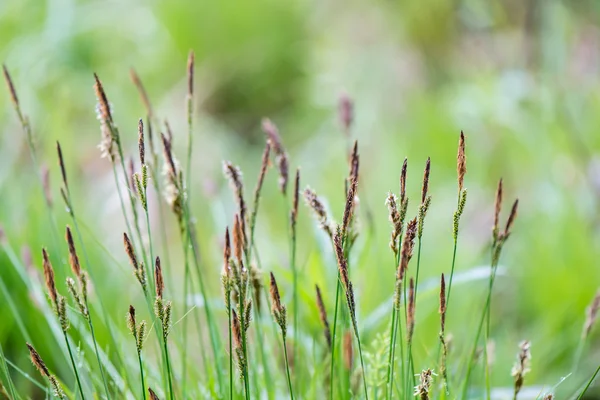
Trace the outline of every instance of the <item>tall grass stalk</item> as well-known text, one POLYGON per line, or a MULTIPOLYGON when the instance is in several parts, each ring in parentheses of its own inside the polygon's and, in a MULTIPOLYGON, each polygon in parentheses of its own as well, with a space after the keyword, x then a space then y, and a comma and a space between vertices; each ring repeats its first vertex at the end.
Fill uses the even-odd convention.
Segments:
MULTIPOLYGON (((13 399, 17 399, 18 397, 17 398, 15 387, 9 371, 7 366, 7 362, 1 343, 0 346, 0 360, 6 379, 11 398, 13 399)), ((0 383, 1 385, 1 380, 0 383)))
POLYGON ((84 395, 76 362, 75 362, 71 348, 70 342, 67 335, 66 331, 64 331, 64 337, 65 341, 68 351, 70 359, 73 369, 77 384, 78 389, 82 400, 85 399, 85 395, 84 395))
POLYGON ((288 358, 286 337, 287 327, 287 312, 286 307, 282 304, 278 287, 272 271, 270 274, 270 289, 272 312, 275 320, 280 327, 285 360, 286 374, 289 391, 291 400, 295 399, 294 398, 288 358))
POLYGON ((577 399, 577 400, 581 400, 591 385, 600 371, 600 365, 599 365, 589 380, 586 385, 578 396, 577 399))

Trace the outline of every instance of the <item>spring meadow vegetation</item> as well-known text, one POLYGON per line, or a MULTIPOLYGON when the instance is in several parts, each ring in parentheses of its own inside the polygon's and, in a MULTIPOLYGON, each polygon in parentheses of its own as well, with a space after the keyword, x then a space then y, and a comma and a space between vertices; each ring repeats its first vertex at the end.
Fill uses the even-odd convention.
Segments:
MULTIPOLYGON (((101 138, 99 156, 110 165, 124 225, 122 253, 111 256, 129 261, 129 272, 117 278, 130 280, 138 294, 134 304, 117 301, 120 318, 107 308, 103 293, 95 290, 96 282, 111 279, 86 248, 95 241, 84 239, 91 234, 79 218, 80 197, 73 196, 73 182, 68 178, 78 166, 69 164, 60 142, 56 142, 55 164, 61 180, 53 183, 46 172, 37 182, 43 194, 50 232, 47 245, 31 250, 40 257, 42 270, 16 256, 9 229, 1 232, 2 247, 11 267, 46 326, 43 336, 32 336, 30 321, 22 316, 19 302, 0 275, 0 287, 23 343, 18 352, 28 354, 37 373, 24 370, 0 350, 0 395, 10 399, 53 397, 61 398, 150 399, 216 398, 221 399, 295 398, 346 399, 584 398, 599 370, 575 376, 579 380, 561 392, 561 382, 576 373, 589 353, 588 340, 600 308, 600 294, 592 298, 584 319, 578 347, 562 380, 535 382, 529 379, 535 354, 528 337, 503 349, 494 348, 493 304, 503 300, 493 295, 503 256, 519 238, 519 194, 506 192, 501 178, 487 208, 493 219, 482 253, 488 265, 476 272, 458 272, 457 248, 471 245, 460 236, 464 210, 468 207, 468 133, 457 132, 456 163, 456 194, 454 214, 438 220, 428 212, 437 204, 431 193, 430 178, 435 173, 430 159, 413 161, 408 154, 397 173, 397 186, 374 205, 361 201, 361 193, 369 191, 369 179, 361 173, 360 143, 352 138, 355 109, 351 97, 340 96, 338 116, 346 143, 328 151, 345 152, 347 174, 335 178, 345 200, 336 216, 327 203, 303 178, 302 170, 286 150, 284 136, 270 119, 263 119, 264 149, 256 178, 244 175, 234 161, 222 161, 222 173, 230 188, 232 204, 226 221, 218 229, 221 263, 206 263, 198 237, 207 235, 197 224, 197 216, 205 211, 192 208, 190 182, 203 172, 192 169, 192 158, 203 156, 203 149, 194 146, 194 54, 190 52, 186 69, 185 135, 176 135, 153 106, 140 77, 132 69, 131 78, 147 114, 137 121, 137 133, 125 132, 116 120, 110 84, 91 74, 101 138), (263 264, 260 242, 269 239, 256 234, 268 209, 260 206, 266 196, 278 196, 285 205, 286 247, 284 267, 274 270, 263 264), (424 233, 444 223, 451 224, 451 249, 440 277, 426 280, 422 255, 436 250, 436 244, 424 240, 424 233), (386 241, 388 265, 375 271, 363 248, 372 245, 372 207, 386 207, 388 215, 386 241), (297 244, 301 236, 312 233, 298 229, 300 218, 309 220, 320 251, 318 267, 328 271, 325 279, 312 279, 303 266, 297 244), (374 318, 362 310, 363 294, 371 273, 385 274, 387 302, 374 318), (485 282, 485 292, 471 295, 478 312, 466 313, 451 299, 477 279, 485 282), (50 186, 56 184, 69 220, 64 226, 58 224, 50 186), (174 279, 169 254, 182 253, 183 278, 174 279), (513 354, 513 369, 496 368, 494 359, 497 352, 513 354), (494 387, 493 375, 510 376, 511 387, 494 387), (475 321, 474 329, 452 334, 461 320, 475 321), (425 317, 437 319, 434 335, 424 333, 431 328, 420 323, 425 317), (407 181, 417 179, 421 193, 409 195, 407 181), (159 209, 159 224, 150 224, 150 210, 155 206, 159 209), (184 153, 175 153, 174 140, 185 137, 184 153), (277 180, 277 190, 266 194, 263 188, 268 180, 277 180), (124 150, 137 140, 137 153, 131 158, 124 150), (365 321, 375 319, 377 328, 367 330, 365 321), (449 326, 446 316, 455 316, 449 326), (436 306, 430 307, 433 292, 436 306)), ((5 65, 3 69, 8 94, 35 167, 39 167, 36 132, 19 100, 18 86, 5 65)))

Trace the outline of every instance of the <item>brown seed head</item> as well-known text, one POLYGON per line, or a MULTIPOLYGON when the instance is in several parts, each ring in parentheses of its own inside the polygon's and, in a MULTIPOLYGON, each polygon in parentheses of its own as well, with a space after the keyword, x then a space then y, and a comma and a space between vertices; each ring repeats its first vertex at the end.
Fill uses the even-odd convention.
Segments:
POLYGON ((234 341, 235 347, 237 348, 241 348, 242 346, 242 338, 239 319, 235 309, 231 308, 232 316, 232 320, 231 318, 232 328, 232 334, 234 341))
POLYGON ((136 87, 140 96, 142 102, 146 110, 146 112, 149 118, 153 118, 153 110, 149 98, 141 80, 135 70, 132 67, 130 70, 130 77, 132 81, 136 87))
POLYGON ((245 223, 247 212, 246 202, 245 201, 243 191, 244 187, 243 182, 243 177, 240 168, 234 165, 231 162, 227 161, 223 163, 223 171, 225 175, 228 179, 231 187, 235 195, 236 200, 238 204, 238 211, 242 225, 242 232, 245 233, 245 223))
POLYGON ((94 88, 99 107, 100 115, 101 119, 106 123, 112 123, 112 117, 108 100, 101 82, 98 77, 96 73, 94 73, 94 77, 95 81, 94 88))
POLYGON ((43 165, 41 170, 42 178, 43 189, 46 202, 51 208, 53 204, 52 195, 50 181, 50 173, 49 168, 45 165, 43 165))
POLYGON ((457 159, 457 164, 458 186, 458 192, 462 191, 464 182, 464 177, 467 171, 466 166, 465 144, 465 140, 463 131, 461 130, 459 141, 457 159))
POLYGON ((403 164, 401 172, 400 181, 400 202, 403 203, 406 197, 406 185, 407 165, 407 158, 405 158, 403 164))
POLYGON ((124 245, 126 253, 135 272, 136 271, 140 268, 140 267, 136 256, 134 250, 132 243, 126 233, 123 234, 124 241, 124 245))
POLYGON ((413 218, 412 220, 408 222, 405 235, 403 241, 401 251, 401 255, 400 262, 397 273, 397 279, 402 279, 406 270, 408 269, 409 262, 412 257, 414 248, 414 241, 416 236, 417 230, 417 218, 413 218))
POLYGON ((171 178, 172 179, 177 180, 177 169, 172 152, 171 141, 165 134, 161 133, 161 137, 163 145, 164 156, 167 163, 168 168, 168 172, 171 178))
POLYGON ((278 315, 281 315, 283 311, 283 307, 281 303, 281 300, 279 291, 276 280, 272 272, 270 274, 270 294, 272 306, 272 311, 277 321, 279 319, 278 315))
POLYGON ((359 163, 358 144, 357 140, 355 140, 352 152, 350 159, 350 171, 349 178, 351 183, 354 180, 358 181, 359 173, 359 163))
POLYGON ((19 103, 17 94, 12 80, 6 65, 3 64, 3 72, 4 76, 9 92, 13 105, 17 108, 19 108, 19 103))
POLYGON ((56 144, 58 156, 59 164, 61 172, 63 183, 66 189, 68 190, 68 182, 67 177, 64 160, 60 144, 57 140, 56 144))
POLYGON ((233 248, 235 257, 238 262, 242 262, 243 250, 245 245, 244 242, 244 235, 242 229, 242 225, 238 214, 234 215, 233 234, 233 248))
POLYGON ((226 227, 225 235, 224 242, 225 240, 224 248, 223 263, 224 261, 223 270, 223 275, 225 276, 229 276, 231 272, 231 270, 229 264, 231 257, 231 245, 230 238, 229 229, 230 228, 226 227))
POLYGON ((446 306, 446 287, 444 274, 442 273, 441 277, 440 288, 440 300, 439 311, 441 319, 441 332, 443 333, 445 329, 446 306))
POLYGON ((138 146, 139 150, 140 164, 143 165, 145 164, 145 153, 144 132, 144 128, 143 121, 140 117, 138 124, 138 146))
POLYGON ((291 225, 293 230, 294 230, 297 222, 298 214, 299 194, 300 188, 299 190, 300 180, 300 170, 301 169, 297 168, 295 178, 294 190, 294 194, 291 215, 291 225))
POLYGON ((42 251, 43 259, 43 264, 45 283, 50 297, 54 306, 57 307, 57 300, 58 296, 55 283, 55 278, 54 271, 51 264, 47 251, 43 247, 42 251))
POLYGON ((336 230, 336 234, 334 236, 334 245, 336 257, 340 274, 340 278, 343 285, 346 290, 349 285, 349 280, 347 262, 346 258, 343 251, 342 238, 342 233, 339 225, 336 230))
POLYGON ((285 195, 287 191, 288 174, 289 174, 288 156, 283 147, 281 139, 277 128, 270 119, 264 118, 262 122, 262 128, 267 136, 268 141, 276 156, 276 162, 278 166, 280 177, 279 181, 280 191, 285 195))
POLYGON ((520 350, 517 356, 517 360, 512 370, 512 375, 514 378, 515 385, 514 390, 514 396, 516 397, 523 385, 525 376, 530 370, 530 365, 531 357, 530 346, 531 346, 529 341, 522 341, 519 345, 520 350))
POLYGON ((358 181, 353 179, 350 183, 350 186, 347 192, 346 204, 343 217, 342 233, 345 235, 349 226, 352 216, 354 210, 358 181))
POLYGON ((70 227, 67 224, 66 231, 66 240, 68 245, 69 251, 69 263, 74 274, 79 278, 81 277, 81 269, 79 260, 74 243, 70 227))
POLYGON ((346 134, 349 134, 349 130, 352 124, 354 116, 353 108, 353 100, 345 93, 340 96, 338 106, 338 113, 341 124, 346 134))
POLYGON ((415 319, 415 310, 414 285, 414 281, 411 277, 409 285, 409 300, 407 318, 407 329, 408 339, 409 343, 412 340, 412 336, 414 331, 415 319))
POLYGON ((261 163, 261 167, 258 178, 254 194, 254 199, 255 209, 259 199, 260 195, 264 181, 269 164, 270 151, 271 147, 268 140, 265 145, 265 148, 263 152, 261 163))
POLYGON ((313 211, 317 219, 320 224, 321 229, 325 231, 330 238, 333 238, 333 234, 328 218, 326 210, 323 204, 317 196, 316 192, 309 187, 304 190, 304 198, 306 203, 313 211))
POLYGON ((516 199, 512 206, 511 211, 504 230, 503 237, 505 239, 510 235, 512 226, 513 226, 515 220, 517 215, 519 199, 516 199))
POLYGON ((163 297, 164 287, 164 283, 161 265, 160 259, 157 255, 155 263, 155 272, 156 292, 156 296, 161 298, 163 297))
POLYGON ((137 339, 137 331, 136 333, 137 328, 136 321, 135 309, 131 304, 129 307, 129 311, 127 317, 127 321, 128 327, 131 332, 136 339, 137 339))
POLYGON ((188 56, 187 67, 187 77, 188 91, 188 95, 190 98, 193 97, 194 85, 194 53, 191 49, 188 56))
POLYGON ((493 237, 495 243, 498 240, 499 228, 499 222, 500 214, 502 206, 503 186, 503 181, 504 180, 500 179, 498 185, 496 193, 495 206, 494 218, 493 233, 493 237))
POLYGON ((425 168, 424 173, 422 191, 422 200, 421 204, 424 204, 426 200, 428 193, 429 182, 430 172, 430 158, 428 157, 425 168))
POLYGON ((149 387, 148 386, 148 391, 150 400, 160 400, 159 398, 153 390, 149 387))
POLYGON ((49 378, 50 377, 50 373, 47 367, 39 354, 31 344, 27 343, 26 344, 29 350, 31 360, 33 364, 43 377, 49 378))
POLYGON ((324 328, 324 334, 328 347, 331 348, 331 335, 329 323, 328 323, 326 310, 320 289, 318 285, 315 285, 316 291, 318 310, 319 308, 319 315, 324 328))

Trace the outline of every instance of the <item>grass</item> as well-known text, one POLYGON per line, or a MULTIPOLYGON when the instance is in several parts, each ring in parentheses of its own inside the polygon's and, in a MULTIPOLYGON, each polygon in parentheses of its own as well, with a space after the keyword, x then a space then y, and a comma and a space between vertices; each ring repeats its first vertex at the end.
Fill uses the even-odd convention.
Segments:
MULTIPOLYGON (((11 261, 33 303, 40 302, 38 313, 49 326, 59 326, 63 336, 29 337, 29 320, 21 318, 18 289, 7 288, 2 279, 2 296, 6 297, 12 317, 18 321, 20 340, 28 343, 32 361, 56 395, 71 398, 136 398, 217 398, 345 398, 396 398, 445 399, 452 395, 461 398, 492 398, 494 387, 487 345, 493 339, 492 304, 502 255, 520 233, 516 221, 518 201, 514 202, 504 225, 500 223, 504 191, 501 180, 498 187, 489 242, 491 250, 486 290, 481 299, 473 293, 474 306, 482 313, 474 332, 462 330, 456 346, 449 346, 445 322, 446 314, 468 320, 471 316, 450 300, 457 259, 459 224, 466 206, 465 172, 465 136, 460 133, 457 159, 458 197, 452 219, 451 251, 447 258, 449 283, 446 291, 444 276, 433 288, 440 293, 440 334, 434 341, 427 341, 426 318, 439 318, 428 311, 430 292, 424 279, 427 254, 437 251, 434 244, 423 239, 428 230, 436 230, 438 221, 424 218, 437 206, 430 193, 434 183, 431 159, 427 159, 418 208, 408 222, 407 161, 400 172, 400 199, 389 193, 387 200, 391 230, 390 254, 394 262, 394 273, 383 271, 394 286, 385 296, 389 311, 374 330, 364 324, 368 317, 366 289, 374 275, 363 247, 387 244, 363 225, 372 216, 360 198, 369 188, 369 179, 359 173, 358 142, 351 149, 341 144, 339 152, 349 159, 348 174, 336 178, 345 184, 342 223, 336 224, 321 199, 309 188, 301 192, 299 168, 291 168, 296 162, 285 149, 279 131, 271 120, 263 120, 266 142, 250 211, 247 205, 241 169, 228 161, 222 167, 231 185, 235 205, 217 231, 226 231, 224 242, 200 250, 200 238, 213 235, 201 224, 197 233, 195 215, 205 215, 204 210, 193 210, 190 189, 198 174, 192 166, 194 157, 203 157, 203 150, 194 147, 193 102, 193 52, 187 67, 186 117, 187 135, 185 170, 177 162, 173 133, 161 134, 166 181, 159 185, 159 159, 152 145, 150 157, 145 157, 146 144, 151 140, 140 118, 131 118, 138 123, 139 172, 125 169, 125 136, 119 132, 108 97, 97 75, 94 79, 103 139, 103 152, 112 171, 124 225, 125 251, 120 258, 128 257, 134 274, 118 278, 140 284, 142 297, 133 297, 133 303, 146 302, 148 322, 137 323, 135 306, 129 306, 128 319, 111 320, 104 281, 118 280, 105 274, 99 276, 84 243, 91 243, 79 229, 62 149, 58 146, 62 183, 61 191, 86 263, 81 266, 71 232, 67 227, 68 252, 53 243, 51 254, 67 254, 75 280, 67 280, 72 302, 58 294, 67 271, 54 271, 49 253, 44 250, 45 291, 18 261, 11 261), (275 221, 288 227, 290 234, 284 239, 254 233, 268 230, 259 216, 272 214, 263 206, 259 214, 259 202, 272 194, 262 188, 272 163, 277 168, 279 191, 285 196, 290 169, 296 171, 289 221, 275 221), (168 237, 169 221, 163 220, 161 207, 159 233, 151 223, 153 201, 170 208, 175 220, 170 228, 180 234, 184 261, 183 280, 168 276, 177 270, 162 268, 160 255, 167 252, 168 239, 158 248, 152 236, 168 237), (316 300, 304 286, 311 276, 303 263, 306 237, 321 242, 321 273, 316 300), (375 333, 387 335, 378 351, 388 360, 383 380, 373 379, 379 368, 369 354, 375 333), (224 249, 221 275, 224 303, 211 297, 216 280, 210 254, 224 249), (300 222, 299 199, 302 192, 319 225, 313 238, 305 232, 309 222, 300 222), (270 289, 270 305, 278 331, 271 332, 257 305, 267 284, 270 289), (267 255, 268 263, 260 264, 258 245, 271 239, 278 243, 289 242, 289 250, 267 255), (291 287, 289 299, 282 297, 273 271, 266 282, 257 265, 276 270, 281 287, 291 287), (189 298, 197 286, 204 313, 203 325, 199 310, 187 310, 189 298), (57 375, 51 374, 33 345, 51 353, 57 375), (151 179, 156 192, 166 192, 165 198, 151 197, 147 189, 151 179), (137 218, 141 206, 147 230, 144 237, 137 218), (103 316, 101 327, 92 324, 91 310, 103 316), (89 337, 94 358, 80 349, 89 337), (350 328, 355 342, 338 339, 350 328), (330 336, 327 309, 333 309, 333 328, 330 336), (292 322, 288 324, 285 304, 292 305, 292 322), (126 321, 134 340, 121 334, 126 321), (146 342, 153 330, 157 338, 156 346, 146 342), (288 325, 292 325, 293 343, 288 346, 288 325), (76 324, 77 310, 88 324, 76 324), (188 326, 187 317, 196 319, 195 331, 188 326), (348 354, 357 355, 360 363, 348 362, 348 354), (330 372, 310 380, 315 371, 330 372), (416 265, 410 264, 416 244, 416 265), (190 269, 189 251, 196 271, 190 269), (77 387, 73 394, 63 388, 77 387), (181 316, 181 325, 171 322, 181 316), (191 351, 192 343, 201 353, 191 351)), ((516 353, 517 343, 506 350, 517 354, 514 371, 493 370, 511 380, 515 399, 529 387, 548 398, 555 389, 533 386, 528 342, 516 353)), ((2 386, 13 399, 27 398, 40 390, 27 382, 27 373, 15 368, 6 352, 0 352, 2 386)), ((36 154, 31 126, 23 113, 10 74, 4 69, 10 96, 32 155, 36 154)), ((596 319, 600 302, 595 299, 589 309, 580 348, 584 346, 596 319)), ((578 383, 568 395, 581 397, 594 383, 597 372, 578 383)), ((347 137, 353 117, 348 97, 341 108, 347 137)), ((15 259, 9 245, 10 231, 1 237, 7 258, 15 259)), ((57 218, 53 207, 45 207, 51 226, 57 218)), ((157 118, 146 100, 147 122, 157 118)), ((577 370, 583 349, 573 359, 577 370)), ((124 311, 129 301, 118 305, 124 311)))

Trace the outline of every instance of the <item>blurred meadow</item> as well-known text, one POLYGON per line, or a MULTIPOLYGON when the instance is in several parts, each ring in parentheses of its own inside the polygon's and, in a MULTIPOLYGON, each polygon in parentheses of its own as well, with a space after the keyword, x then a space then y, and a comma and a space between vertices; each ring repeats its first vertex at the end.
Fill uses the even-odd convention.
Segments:
MULTIPOLYGON (((142 317, 149 318, 121 241, 125 227, 109 160, 100 156, 93 72, 98 74, 110 100, 126 154, 138 162, 137 123, 147 114, 129 74, 132 67, 143 81, 159 121, 156 138, 166 118, 173 129, 174 151, 183 161, 187 142, 186 92, 186 60, 191 49, 196 53, 191 197, 205 280, 216 314, 225 315, 220 284, 224 232, 237 206, 222 171, 223 159, 241 166, 249 197, 259 172, 264 140, 260 119, 267 117, 276 122, 290 159, 290 172, 301 167, 301 189, 308 185, 324 198, 333 219, 340 221, 344 210, 348 149, 357 138, 360 156, 360 229, 351 269, 364 348, 371 352, 378 335, 388 330, 396 264, 388 245, 391 228, 385 203, 388 191, 399 192, 400 168, 408 156, 409 218, 416 214, 425 163, 431 156, 431 207, 425 224, 414 348, 417 371, 435 365, 439 327, 438 304, 439 274, 449 272, 452 254, 452 218, 456 205, 456 151, 461 129, 466 137, 469 198, 462 218, 456 268, 464 282, 455 281, 453 304, 448 311, 447 332, 452 334, 452 354, 463 357, 470 350, 488 281, 476 276, 478 266, 488 270, 496 184, 503 177, 506 211, 513 199, 519 198, 519 215, 502 255, 492 303, 492 387, 512 388, 511 370, 520 340, 531 340, 531 371, 525 382, 534 386, 533 398, 568 376, 557 391, 557 398, 567 398, 594 372, 600 357, 600 328, 592 331, 577 371, 573 373, 573 356, 580 340, 586 310, 600 285, 600 3, 595 1, 525 0, 322 1, 230 0, 216 2, 160 1, 4 0, 0 2, 0 59, 11 73, 23 111, 29 116, 41 169, 37 171, 7 90, 0 95, 0 223, 4 232, 0 254, 0 340, 6 359, 41 382, 28 357, 25 341, 31 341, 54 372, 73 389, 71 370, 40 311, 39 298, 29 293, 13 264, 41 277, 42 247, 48 247, 63 293, 69 253, 63 237, 65 224, 72 224, 60 194, 61 180, 54 143, 61 143, 77 215, 94 274, 91 302, 100 297, 117 331, 128 336, 125 315, 129 304, 138 304, 142 317), (338 100, 345 94, 354 101, 354 121, 348 137, 338 117, 338 100), (46 209, 40 179, 48 167, 56 231, 46 209), (25 338, 6 296, 11 296, 30 338, 25 338)), ((308 208, 301 203, 298 223, 299 317, 303 331, 298 339, 308 351, 322 338, 313 285, 320 284, 331 317, 337 270, 334 254, 308 208)), ((292 274, 288 262, 288 206, 277 189, 276 169, 267 173, 255 235, 265 279, 272 270, 278 278, 284 302, 291 303, 292 274)), ((165 206, 168 249, 155 239, 155 249, 173 283, 184 281, 183 254, 176 220, 165 206)), ((207 332, 198 333, 189 322, 189 357, 201 364, 201 352, 209 353, 207 332)), ((44 397, 24 375, 11 369, 13 380, 24 396, 44 397)), ((150 224, 157 231, 161 198, 149 190, 150 224)), ((97 319, 98 342, 109 343, 106 327, 97 319)), ((200 309, 204 304, 195 292, 190 299, 200 309)), ((93 349, 82 346, 93 367, 93 349)), ((184 315, 176 303, 174 322, 184 315)), ((286 397, 284 378, 280 380, 282 398, 286 397)), ((308 392, 298 398, 321 398, 308 392)), ((472 378, 481 384, 481 370, 472 378)), ((78 329, 71 330, 77 344, 78 329)))

